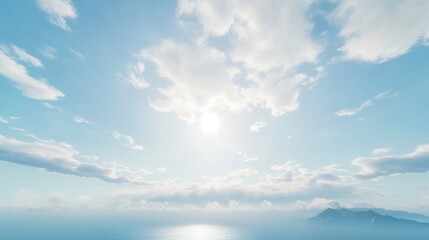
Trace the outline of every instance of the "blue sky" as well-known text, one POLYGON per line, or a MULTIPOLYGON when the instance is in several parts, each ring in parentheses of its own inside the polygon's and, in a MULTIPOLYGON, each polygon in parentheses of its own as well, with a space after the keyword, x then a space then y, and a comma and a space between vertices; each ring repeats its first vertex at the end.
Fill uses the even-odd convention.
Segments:
POLYGON ((429 23, 426 16, 429 9, 427 1, 201 1, 192 0, 168 1, 94 1, 39 0, 35 1, 3 1, 0 5, 0 208, 17 208, 130 210, 191 209, 214 210, 276 210, 283 211, 316 210, 331 206, 371 206, 410 210, 429 213, 428 175, 429 165, 428 59, 429 23))

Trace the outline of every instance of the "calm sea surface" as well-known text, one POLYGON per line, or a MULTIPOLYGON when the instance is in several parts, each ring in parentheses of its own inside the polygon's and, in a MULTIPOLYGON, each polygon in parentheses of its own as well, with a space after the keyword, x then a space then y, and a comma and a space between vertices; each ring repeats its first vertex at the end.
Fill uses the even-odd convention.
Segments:
POLYGON ((379 240, 429 240, 429 231, 419 233, 398 228, 390 231, 380 230, 369 232, 364 229, 347 230, 333 227, 332 229, 310 226, 302 219, 295 219, 282 215, 241 215, 211 216, 190 214, 184 215, 165 214, 161 216, 157 214, 135 214, 127 215, 103 214, 83 215, 75 214, 71 215, 30 213, 21 214, 0 212, 0 240, 330 240, 334 239, 343 240, 366 240, 370 239, 379 240))

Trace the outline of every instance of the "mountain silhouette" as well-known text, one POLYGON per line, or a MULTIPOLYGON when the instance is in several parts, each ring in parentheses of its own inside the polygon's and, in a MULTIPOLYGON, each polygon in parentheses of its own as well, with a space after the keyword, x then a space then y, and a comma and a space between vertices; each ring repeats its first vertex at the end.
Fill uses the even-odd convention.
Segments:
POLYGON ((393 227, 397 226, 402 228, 407 227, 416 227, 429 228, 429 224, 401 218, 385 215, 380 214, 372 210, 367 210, 359 211, 347 209, 343 208, 337 209, 328 208, 314 217, 310 218, 309 221, 315 223, 319 223, 333 225, 339 225, 358 226, 389 227, 393 227))
POLYGON ((403 211, 395 210, 391 210, 380 208, 351 208, 348 210, 357 211, 363 211, 372 210, 377 213, 381 215, 388 215, 393 217, 411 220, 417 221, 418 222, 429 223, 429 216, 424 215, 422 214, 414 213, 403 211))

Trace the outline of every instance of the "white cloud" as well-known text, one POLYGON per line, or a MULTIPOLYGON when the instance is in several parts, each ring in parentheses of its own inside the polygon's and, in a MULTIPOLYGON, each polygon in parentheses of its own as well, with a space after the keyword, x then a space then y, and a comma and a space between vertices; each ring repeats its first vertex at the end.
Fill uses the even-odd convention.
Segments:
POLYGON ((299 200, 294 203, 291 207, 292 210, 299 210, 297 211, 304 210, 323 210, 329 208, 335 208, 333 209, 341 208, 341 204, 338 202, 330 199, 320 198, 315 198, 310 201, 305 201, 299 200))
POLYGON ((345 39, 344 44, 340 48, 346 59, 350 59, 374 62, 383 62, 407 53, 412 47, 429 39, 429 21, 426 16, 429 11, 429 2, 424 0, 409 1, 403 0, 396 1, 386 0, 349 0, 347 1, 338 1, 338 5, 332 13, 332 19, 339 24, 341 29, 339 35, 345 39))
POLYGON ((259 159, 256 157, 250 157, 247 153, 239 152, 238 153, 240 156, 241 161, 245 162, 249 162, 256 161, 259 159))
POLYGON ((155 169, 160 173, 163 174, 167 172, 167 169, 163 167, 160 167, 158 168, 155 169))
POLYGON ((417 147, 414 152, 409 153, 404 155, 396 156, 388 156, 366 157, 360 157, 353 160, 353 165, 359 166, 360 170, 357 174, 358 177, 365 178, 373 178, 404 173, 412 173, 425 172, 429 171, 429 144, 425 144, 417 147))
POLYGON ((118 76, 136 89, 144 88, 148 88, 150 85, 143 77, 143 73, 145 69, 145 67, 144 63, 140 62, 139 62, 135 64, 129 64, 127 67, 127 71, 125 75, 121 74, 118 74, 118 76))
POLYGON ((141 145, 136 144, 134 139, 130 136, 124 135, 116 131, 114 132, 113 133, 113 137, 117 140, 122 142, 124 146, 134 150, 138 150, 140 151, 144 149, 141 145))
POLYGON ((388 98, 396 97, 398 94, 399 93, 394 93, 390 91, 386 91, 379 94, 374 97, 369 99, 362 103, 359 107, 351 109, 348 108, 340 110, 335 113, 336 115, 341 117, 346 116, 352 116, 357 114, 373 105, 375 101, 388 98))
POLYGON ((11 54, 11 52, 6 46, 0 45, 0 75, 2 75, 13 82, 18 89, 22 91, 23 95, 24 95, 30 98, 42 100, 56 100, 60 97, 63 97, 64 95, 61 91, 53 87, 46 82, 32 77, 28 73, 26 67, 16 62, 11 54))
POLYGON ((166 40, 156 46, 143 51, 142 56, 155 65, 160 76, 169 80, 171 84, 168 88, 159 89, 165 99, 156 99, 151 102, 151 106, 156 110, 162 112, 175 112, 179 118, 190 123, 195 123, 199 115, 208 110, 215 107, 227 109, 236 112, 247 110, 258 106, 270 109, 273 116, 278 116, 298 108, 298 99, 301 88, 312 79, 303 73, 285 77, 277 71, 262 75, 254 74, 247 76, 248 86, 244 86, 235 82, 235 78, 239 73, 239 69, 229 64, 227 56, 218 50, 208 46, 196 46, 180 45, 170 40, 166 40))
POLYGON ((205 206, 206 204, 215 202, 221 205, 238 206, 244 207, 240 202, 244 203, 254 209, 255 205, 269 210, 274 208, 273 203, 283 204, 298 199, 307 199, 333 197, 341 197, 352 196, 359 193, 361 190, 355 187, 353 178, 349 176, 346 172, 333 166, 329 166, 318 170, 311 170, 296 164, 288 163, 273 167, 274 170, 267 174, 258 172, 252 169, 240 169, 229 173, 223 176, 213 177, 206 177, 205 181, 198 183, 184 184, 180 184, 172 182, 161 185, 157 185, 156 188, 150 188, 135 190, 122 190, 113 198, 122 200, 121 202, 130 202, 137 203, 142 201, 147 202, 164 203, 171 207, 185 204, 197 206, 205 206))
POLYGON ((62 114, 67 115, 71 115, 69 114, 65 111, 65 110, 60 107, 59 107, 47 102, 42 102, 42 105, 47 108, 50 109, 56 110, 57 111, 62 114))
POLYGON ((17 208, 32 209, 41 208, 46 206, 45 202, 39 195, 32 191, 26 190, 21 190, 12 196, 6 205, 7 206, 13 208, 17 208))
POLYGON ((64 197, 62 193, 56 192, 57 193, 52 193, 48 198, 48 203, 51 208, 53 208, 58 209, 63 208, 64 197))
POLYGON ((39 50, 44 57, 48 59, 55 59, 56 57, 57 50, 53 47, 48 45, 46 45, 41 49, 39 50))
POLYGON ((259 132, 262 128, 266 126, 266 125, 265 121, 257 121, 254 123, 249 127, 250 131, 255 132, 259 132))
POLYGON ((321 47, 311 39, 310 32, 313 27, 306 14, 310 6, 313 1, 309 0, 299 1, 283 1, 279 0, 261 1, 235 0, 213 0, 209 1, 201 0, 181 0, 179 3, 179 16, 188 15, 192 15, 197 18, 203 29, 206 34, 217 36, 229 35, 232 45, 231 57, 234 61, 244 63, 247 68, 255 69, 259 71, 266 71, 275 68, 289 69, 304 62, 315 62, 320 51, 321 47))
POLYGON ((98 156, 92 155, 83 155, 82 157, 88 160, 92 161, 96 161, 100 158, 98 156))
POLYGON ((390 152, 391 149, 389 148, 375 148, 377 149, 373 149, 372 154, 375 155, 382 154, 390 152))
POLYGON ((130 136, 122 134, 116 131, 114 131, 107 129, 102 126, 83 117, 70 113, 66 111, 62 108, 46 102, 43 102, 42 105, 48 109, 52 109, 68 117, 74 121, 75 123, 82 124, 87 124, 97 128, 97 130, 102 130, 106 135, 106 133, 111 136, 119 142, 124 146, 131 149, 140 151, 144 149, 143 146, 136 144, 134 139, 130 136))
POLYGON ((93 124, 93 123, 86 119, 80 116, 74 115, 74 122, 81 124, 93 124))
POLYGON ((237 108, 242 106, 234 106, 234 101, 240 97, 239 88, 233 84, 232 79, 237 71, 226 64, 226 58, 223 53, 211 47, 199 46, 191 46, 179 45, 169 39, 162 42, 157 46, 144 50, 141 54, 148 60, 155 64, 159 75, 167 79, 171 82, 170 86, 160 90, 166 99, 156 99, 151 104, 157 111, 166 112, 174 111, 180 119, 181 119, 193 124, 196 120, 196 114, 209 108, 215 106, 225 106, 231 108, 237 108))
POLYGON ((69 48, 70 53, 72 53, 74 57, 75 57, 79 60, 83 62, 86 58, 86 56, 85 56, 81 53, 73 49, 69 48))
POLYGON ((52 109, 72 119, 73 121, 74 122, 80 124, 87 124, 95 126, 99 126, 97 124, 81 116, 70 113, 66 111, 62 108, 54 105, 50 103, 44 102, 42 104, 45 108, 52 109))
POLYGON ((184 0, 179 2, 178 13, 180 20, 192 19, 192 26, 197 26, 201 40, 194 44, 179 44, 172 40, 164 40, 160 44, 143 50, 141 54, 143 60, 153 63, 160 77, 167 79, 172 84, 165 88, 159 89, 164 98, 151 101, 151 106, 156 110, 162 112, 175 112, 179 118, 192 124, 203 112, 213 108, 227 109, 233 112, 248 111, 255 107, 262 107, 270 110, 272 116, 279 116, 295 110, 299 107, 298 99, 303 88, 317 80, 323 69, 315 66, 316 77, 296 71, 296 67, 304 63, 315 63, 322 47, 311 38, 312 25, 307 16, 312 1, 244 1, 239 0, 227 1, 206 1, 184 0), (230 51, 224 51, 210 46, 210 36, 220 37, 232 46, 230 51))
POLYGON ((4 118, 1 116, 0 117, 0 123, 7 124, 10 122, 8 121, 4 118))
POLYGON ((40 9, 47 13, 49 16, 49 21, 53 24, 60 27, 65 30, 70 31, 71 31, 71 29, 68 25, 67 23, 67 19, 74 19, 78 16, 76 10, 73 5, 71 0, 37 0, 37 3, 40 9))
POLYGON ((17 164, 43 169, 49 172, 53 172, 68 175, 92 178, 111 183, 136 183, 141 184, 145 183, 140 174, 121 166, 107 163, 99 164, 84 162, 75 159, 79 154, 72 146, 62 142, 58 142, 51 140, 42 140, 30 134, 26 134, 35 140, 31 142, 25 142, 12 138, 8 138, 0 135, 0 160, 17 164))
POLYGON ((85 195, 81 195, 73 199, 67 198, 69 195, 62 192, 45 193, 43 194, 40 192, 37 193, 32 191, 26 190, 21 190, 15 194, 5 199, 5 200, 1 207, 17 209, 48 210, 46 209, 54 210, 63 209, 61 210, 79 209, 86 208, 99 209, 100 207, 94 204, 93 199, 90 197, 85 195))
POLYGON ((78 195, 77 201, 80 208, 86 208, 90 207, 92 202, 93 202, 94 199, 92 197, 84 195, 80 195, 79 197, 78 195))
POLYGON ((13 45, 12 48, 12 49, 19 60, 24 62, 29 63, 35 67, 44 67, 44 66, 41 61, 37 58, 29 54, 23 49, 13 45))

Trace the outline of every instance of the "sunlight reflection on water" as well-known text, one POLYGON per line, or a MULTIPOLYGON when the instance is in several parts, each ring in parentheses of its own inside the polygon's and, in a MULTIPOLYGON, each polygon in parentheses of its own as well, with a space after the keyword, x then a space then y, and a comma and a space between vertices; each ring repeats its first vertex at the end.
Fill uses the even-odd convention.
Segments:
POLYGON ((153 232, 144 239, 157 240, 239 240, 244 238, 240 235, 238 231, 226 227, 211 225, 184 225, 186 226, 171 227, 161 228, 153 232))

